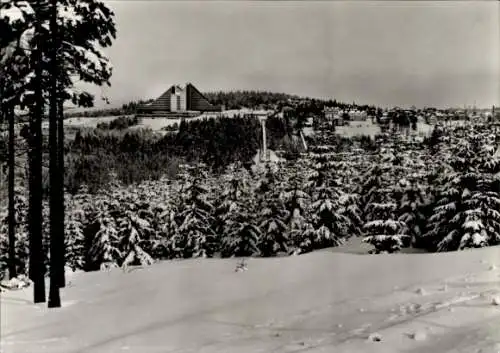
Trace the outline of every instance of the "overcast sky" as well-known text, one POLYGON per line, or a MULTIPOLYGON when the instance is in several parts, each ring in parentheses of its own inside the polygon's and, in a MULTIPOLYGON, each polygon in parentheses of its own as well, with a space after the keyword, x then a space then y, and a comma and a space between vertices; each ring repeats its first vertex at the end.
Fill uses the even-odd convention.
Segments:
POLYGON ((498 2, 453 1, 439 2, 324 1, 320 2, 301 1, 289 2, 223 1, 195 2, 107 0, 115 12, 118 36, 112 48, 106 50, 114 66, 112 86, 104 91, 115 105, 134 99, 156 97, 174 83, 191 82, 202 91, 238 89, 262 89, 318 97, 332 97, 343 101, 391 106, 461 106, 477 102, 478 106, 500 105, 500 6, 498 2))

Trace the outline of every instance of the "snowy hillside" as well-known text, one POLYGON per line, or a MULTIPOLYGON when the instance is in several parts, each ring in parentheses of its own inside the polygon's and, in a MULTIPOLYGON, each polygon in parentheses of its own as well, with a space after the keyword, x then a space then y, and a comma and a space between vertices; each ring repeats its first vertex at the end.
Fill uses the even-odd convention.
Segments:
POLYGON ((247 260, 247 271, 236 272, 237 259, 212 259, 165 262, 127 272, 116 270, 109 272, 79 273, 70 278, 68 287, 63 291, 63 308, 48 311, 45 305, 32 305, 30 289, 2 293, 2 353, 37 352, 41 353, 152 352, 229 352, 384 352, 497 353, 500 349, 500 305, 500 269, 500 247, 439 254, 357 255, 323 251, 295 257, 247 260))

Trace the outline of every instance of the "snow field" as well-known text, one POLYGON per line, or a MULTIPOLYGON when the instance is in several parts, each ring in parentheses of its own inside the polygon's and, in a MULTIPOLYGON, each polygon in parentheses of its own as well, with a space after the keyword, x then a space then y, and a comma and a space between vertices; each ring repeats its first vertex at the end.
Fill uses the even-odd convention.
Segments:
POLYGON ((364 256, 338 253, 318 252, 296 257, 247 260, 247 272, 234 272, 238 259, 168 261, 127 273, 120 270, 91 273, 75 273, 71 279, 72 285, 63 290, 63 308, 50 311, 43 305, 30 305, 31 289, 2 293, 2 348, 4 353, 17 352, 143 352, 332 352, 420 352, 492 352, 500 337, 493 328, 500 318, 500 307, 491 304, 492 298, 500 294, 499 271, 488 268, 499 263, 500 247, 493 247, 456 253, 364 256), (417 289, 425 289, 425 295, 417 293, 417 289))

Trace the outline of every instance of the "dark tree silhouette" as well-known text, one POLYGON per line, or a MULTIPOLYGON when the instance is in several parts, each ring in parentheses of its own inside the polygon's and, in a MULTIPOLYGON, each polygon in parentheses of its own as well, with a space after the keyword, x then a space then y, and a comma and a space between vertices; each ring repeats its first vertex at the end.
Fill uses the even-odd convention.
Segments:
POLYGON ((9 242, 9 278, 13 278, 17 277, 16 262, 15 239, 16 222, 15 207, 15 122, 14 109, 10 105, 6 110, 9 128, 8 155, 8 164, 9 168, 8 183, 8 228, 9 236, 8 234, 9 242))
POLYGON ((43 148, 42 144, 43 140, 42 135, 42 121, 45 105, 43 94, 43 83, 42 78, 43 72, 42 61, 42 41, 39 35, 41 25, 37 21, 34 42, 34 47, 32 51, 32 61, 34 64, 34 79, 32 80, 33 90, 33 103, 31 107, 29 155, 30 170, 29 181, 29 192, 30 196, 29 209, 30 260, 30 278, 34 284, 34 303, 46 302, 45 293, 45 273, 46 271, 44 261, 42 223, 43 223, 42 206, 42 154, 43 148))
POLYGON ((51 65, 49 69, 50 74, 49 79, 49 151, 50 155, 49 166, 49 174, 50 192, 49 196, 50 214, 50 284, 48 307, 61 307, 61 301, 59 288, 64 286, 64 273, 64 258, 62 258, 64 245, 64 229, 59 228, 60 223, 59 219, 65 216, 61 212, 59 193, 60 185, 62 178, 60 178, 61 171, 58 164, 58 151, 61 147, 58 138, 58 88, 59 68, 58 57, 59 41, 57 21, 57 0, 51 0, 50 19, 51 38, 50 47, 50 61, 51 65))

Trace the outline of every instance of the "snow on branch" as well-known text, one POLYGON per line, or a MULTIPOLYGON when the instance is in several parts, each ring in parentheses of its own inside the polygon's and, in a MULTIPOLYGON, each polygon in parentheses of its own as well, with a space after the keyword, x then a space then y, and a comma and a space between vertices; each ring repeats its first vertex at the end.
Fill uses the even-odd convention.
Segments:
POLYGON ((27 15, 33 15, 34 11, 29 2, 27 1, 17 1, 13 2, 8 0, 1 0, 0 5, 0 19, 7 21, 7 23, 11 25, 17 22, 25 22, 27 15))
POLYGON ((83 21, 83 17, 79 14, 77 14, 74 8, 75 7, 69 7, 65 5, 59 4, 58 9, 58 19, 60 23, 61 24, 69 23, 74 26, 75 26, 83 21))

